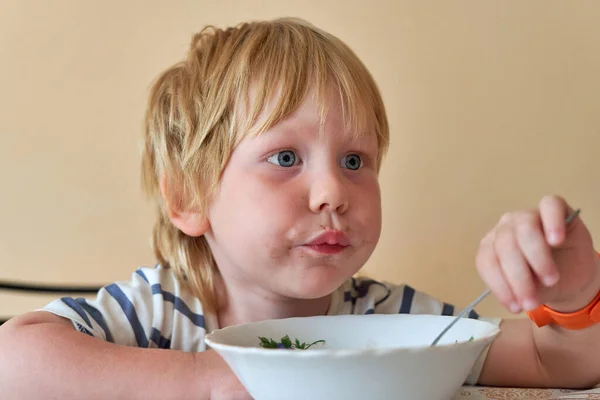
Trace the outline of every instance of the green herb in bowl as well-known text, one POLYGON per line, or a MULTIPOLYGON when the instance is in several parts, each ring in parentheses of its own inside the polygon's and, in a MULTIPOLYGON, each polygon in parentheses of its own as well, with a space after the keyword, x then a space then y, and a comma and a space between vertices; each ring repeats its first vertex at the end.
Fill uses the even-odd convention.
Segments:
POLYGON ((263 337, 259 337, 260 341, 260 346, 264 348, 271 348, 275 349, 278 348, 293 349, 306 350, 312 346, 318 343, 325 343, 325 340, 318 340, 310 344, 302 343, 296 338, 293 343, 287 334, 281 339, 280 343, 270 338, 263 337))
MULTIPOLYGON (((469 342, 473 341, 474 340, 474 336, 471 336, 468 341, 469 342)), ((458 343, 458 340, 456 340, 455 343, 458 343)))

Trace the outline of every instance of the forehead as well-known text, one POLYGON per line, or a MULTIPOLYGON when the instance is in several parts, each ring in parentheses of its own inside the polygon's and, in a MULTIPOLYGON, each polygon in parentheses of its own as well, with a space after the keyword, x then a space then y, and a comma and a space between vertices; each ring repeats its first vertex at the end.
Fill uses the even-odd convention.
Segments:
POLYGON ((303 95, 296 98, 286 98, 280 87, 270 93, 262 93, 254 84, 250 89, 247 96, 247 104, 238 112, 238 117, 245 121, 247 127, 237 135, 239 139, 248 136, 258 136, 273 131, 304 133, 318 133, 321 137, 333 135, 347 141, 378 144, 378 136, 376 132, 376 121, 368 116, 375 114, 365 102, 354 102, 352 108, 345 102, 341 93, 334 85, 330 84, 325 90, 319 90, 314 87, 309 88, 303 95), (295 107, 289 107, 290 103, 295 103, 295 107), (257 109, 258 104, 261 108, 257 109))

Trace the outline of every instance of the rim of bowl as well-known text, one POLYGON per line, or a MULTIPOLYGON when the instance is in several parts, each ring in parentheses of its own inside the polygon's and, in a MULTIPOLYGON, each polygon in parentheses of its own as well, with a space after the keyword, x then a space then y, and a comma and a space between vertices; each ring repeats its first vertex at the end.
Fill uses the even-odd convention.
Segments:
MULTIPOLYGON (((352 348, 317 348, 305 350, 291 351, 296 355, 293 357, 318 357, 367 354, 372 353, 376 355, 397 352, 405 352, 410 353, 414 352, 431 351, 436 348, 446 351, 461 348, 477 347, 483 343, 487 342, 491 343, 501 331, 500 327, 485 321, 478 321, 490 325, 494 328, 484 335, 472 340, 466 340, 453 343, 439 343, 433 347, 428 344, 406 347, 374 347, 352 348)), ((268 354, 277 357, 282 356, 286 356, 291 353, 285 349, 274 349, 250 346, 246 346, 222 343, 213 338, 220 333, 228 330, 239 329, 240 325, 218 329, 205 335, 204 341, 209 348, 231 351, 238 353, 267 355, 268 354)), ((260 321, 255 323, 269 322, 267 321, 260 321)))

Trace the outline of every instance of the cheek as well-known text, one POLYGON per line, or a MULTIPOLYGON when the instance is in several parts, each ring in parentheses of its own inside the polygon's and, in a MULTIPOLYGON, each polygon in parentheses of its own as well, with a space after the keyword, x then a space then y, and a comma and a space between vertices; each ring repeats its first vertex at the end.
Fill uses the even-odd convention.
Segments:
POLYGON ((378 181, 374 180, 363 184, 356 188, 354 199, 357 217, 359 219, 361 227, 369 237, 367 240, 372 240, 376 241, 379 237, 381 229, 382 220, 381 203, 381 196, 378 181))
POLYGON ((248 259, 252 258, 258 261, 268 259, 274 262, 281 261, 289 255, 289 249, 288 236, 300 217, 298 207, 300 201, 299 196, 295 196, 289 191, 277 190, 273 191, 263 187, 254 187, 243 199, 237 200, 241 204, 238 210, 246 210, 242 213, 237 212, 238 218, 243 221, 243 226, 239 226, 238 238, 243 239, 244 243, 239 243, 240 247, 245 249, 248 259))
POLYGON ((306 191, 302 189, 302 186, 292 181, 288 182, 280 182, 276 179, 260 178, 254 180, 248 189, 248 202, 256 211, 256 213, 266 220, 287 222, 289 218, 298 217, 298 213, 302 210, 308 210, 307 204, 308 200, 306 191))
POLYGON ((283 235, 299 217, 302 203, 307 201, 306 194, 301 193, 288 185, 276 185, 255 176, 237 176, 222 182, 219 198, 215 203, 214 212, 220 226, 237 237, 244 236, 246 241, 251 242, 255 245, 274 246, 272 242, 276 240, 280 241, 283 235))

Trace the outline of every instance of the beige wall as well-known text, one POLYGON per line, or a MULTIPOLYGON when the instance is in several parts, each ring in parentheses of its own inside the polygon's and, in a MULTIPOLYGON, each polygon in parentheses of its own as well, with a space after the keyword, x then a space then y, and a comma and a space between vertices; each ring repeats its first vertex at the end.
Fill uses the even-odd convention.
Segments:
MULTIPOLYGON (((381 86, 388 107, 392 130, 392 146, 382 174, 385 221, 380 246, 364 271, 378 278, 405 282, 462 306, 484 289, 472 264, 479 240, 503 212, 513 208, 534 206, 542 195, 558 192, 583 209, 583 215, 596 237, 600 236, 600 169, 597 158, 600 153, 600 2, 593 1, 360 1, 336 0, 284 1, 276 0, 116 1, 44 1, 0 0, 0 222, 0 278, 51 282, 102 283, 125 278, 139 265, 154 263, 148 246, 152 215, 140 192, 138 181, 139 142, 145 97, 151 79, 163 68, 183 56, 191 34, 206 24, 227 25, 250 19, 293 15, 303 17, 341 37, 361 56, 381 86)), ((18 296, 0 293, 0 316, 43 305, 48 297, 15 305, 18 296)), ((506 315, 491 297, 479 309, 487 314, 506 315)))

